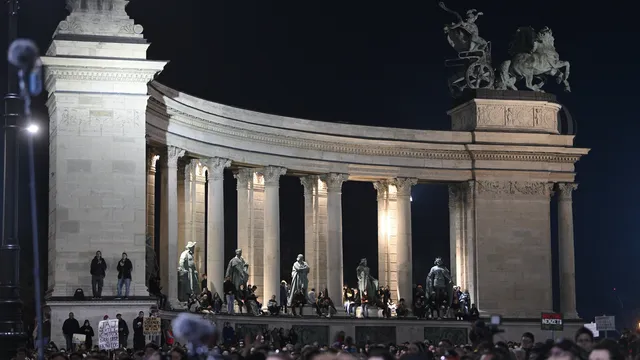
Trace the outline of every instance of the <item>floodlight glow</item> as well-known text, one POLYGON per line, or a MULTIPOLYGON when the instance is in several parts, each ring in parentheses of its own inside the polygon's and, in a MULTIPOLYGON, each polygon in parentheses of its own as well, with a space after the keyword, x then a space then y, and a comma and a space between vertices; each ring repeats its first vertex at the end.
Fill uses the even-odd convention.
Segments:
POLYGON ((39 131, 39 127, 36 125, 34 124, 30 124, 26 129, 29 133, 34 134, 38 132, 39 131))

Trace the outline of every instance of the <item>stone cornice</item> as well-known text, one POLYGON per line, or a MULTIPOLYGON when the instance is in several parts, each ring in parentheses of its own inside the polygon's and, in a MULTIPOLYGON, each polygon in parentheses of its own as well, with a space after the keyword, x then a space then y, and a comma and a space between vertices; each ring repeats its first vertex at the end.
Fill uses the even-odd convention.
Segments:
MULTIPOLYGON (((584 153, 583 149, 557 148, 559 150, 570 152, 569 154, 557 152, 546 153, 526 151, 491 151, 475 150, 471 151, 455 144, 440 144, 441 149, 433 148, 435 144, 393 142, 393 144, 383 145, 384 141, 379 141, 367 139, 360 139, 359 143, 350 144, 345 142, 319 140, 315 140, 298 136, 286 136, 259 131, 249 131, 245 128, 238 126, 232 126, 219 123, 215 123, 175 109, 167 108, 156 99, 150 97, 149 106, 159 115, 171 118, 171 123, 180 123, 193 128, 256 143, 260 143, 315 151, 345 153, 368 156, 403 157, 438 160, 487 160, 564 163, 575 163, 584 153), (165 114, 160 114, 158 107, 165 107, 165 114), (416 148, 422 144, 422 148, 416 148), (405 145, 414 145, 410 147, 405 145)), ((540 149, 545 151, 554 149, 540 149)))

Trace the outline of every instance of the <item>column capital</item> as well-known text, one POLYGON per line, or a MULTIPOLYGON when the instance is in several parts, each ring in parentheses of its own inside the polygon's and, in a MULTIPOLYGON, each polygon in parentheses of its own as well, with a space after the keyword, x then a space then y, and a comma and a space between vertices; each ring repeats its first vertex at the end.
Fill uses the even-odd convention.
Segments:
POLYGON ((212 157, 214 158, 209 158, 205 160, 206 165, 208 169, 209 177, 210 180, 219 180, 223 179, 223 175, 224 169, 231 165, 231 160, 217 157, 212 157))
POLYGON ((279 186, 279 180, 280 176, 285 175, 287 170, 287 169, 283 167, 273 166, 268 166, 259 171, 263 174, 265 186, 279 186))
POLYGON ((315 188, 317 188, 319 176, 317 175, 307 175, 309 176, 300 177, 300 181, 303 186, 304 190, 304 194, 305 196, 310 195, 312 195, 315 188))
POLYGON ((159 151, 155 148, 151 146, 147 146, 146 151, 146 162, 147 172, 154 173, 155 173, 156 169, 156 163, 159 158, 159 151))
POLYGON ((177 168, 177 163, 179 158, 183 157, 185 154, 185 150, 174 146, 167 146, 167 166, 173 168, 177 168))
POLYGON ((327 189, 330 192, 340 192, 342 187, 343 182, 348 181, 348 174, 331 173, 325 174, 321 176, 321 180, 326 183, 327 189))
POLYGON ((377 193, 377 200, 380 201, 384 199, 388 191, 388 180, 380 180, 372 183, 377 193))
POLYGON ((462 184, 458 183, 453 183, 455 184, 449 184, 448 188, 449 198, 449 208, 456 208, 459 202, 462 201, 464 190, 462 184))
POLYGON ((237 190, 247 190, 249 182, 253 181, 253 178, 255 170, 251 168, 241 168, 234 171, 233 175, 237 182, 237 190))
POLYGON ((558 195, 558 199, 562 201, 572 201, 572 195, 573 191, 578 189, 578 184, 576 183, 557 183, 556 186, 556 190, 558 195))
POLYGON ((417 184, 417 179, 415 178, 397 178, 392 181, 392 184, 396 186, 398 196, 410 196, 411 194, 411 187, 417 184))

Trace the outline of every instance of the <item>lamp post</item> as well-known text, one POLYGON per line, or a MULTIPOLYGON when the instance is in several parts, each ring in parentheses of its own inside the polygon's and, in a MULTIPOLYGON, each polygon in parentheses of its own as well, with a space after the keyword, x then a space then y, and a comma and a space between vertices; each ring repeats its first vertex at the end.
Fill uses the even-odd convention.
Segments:
MULTIPOLYGON (((0 247, 0 357, 9 359, 14 356, 17 348, 22 345, 26 337, 22 317, 22 309, 23 305, 20 294, 19 274, 20 260, 20 249, 18 237, 18 198, 17 194, 18 186, 19 164, 18 133, 20 129, 21 111, 22 102, 18 92, 17 70, 8 64, 7 80, 7 93, 4 98, 4 164, 2 190, 2 239, 0 247)), ((8 44, 12 43, 17 37, 18 0, 6 0, 8 8, 8 44)))

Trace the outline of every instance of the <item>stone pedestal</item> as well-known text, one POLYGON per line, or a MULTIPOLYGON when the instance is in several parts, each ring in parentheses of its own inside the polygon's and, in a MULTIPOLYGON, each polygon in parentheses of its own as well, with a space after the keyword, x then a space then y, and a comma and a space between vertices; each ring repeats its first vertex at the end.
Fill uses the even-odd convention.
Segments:
POLYGON ((391 293, 391 297, 395 302, 399 299, 397 290, 398 286, 397 257, 397 190, 395 186, 386 180, 372 183, 377 191, 378 221, 378 278, 380 286, 389 286, 391 293))
POLYGON ((155 73, 163 69, 165 62, 146 61, 146 52, 148 45, 141 34, 143 29, 129 18, 124 9, 125 1, 117 0, 110 9, 98 9, 96 0, 69 2, 70 15, 59 24, 47 53, 42 59, 45 70, 45 85, 48 93, 50 160, 49 173, 49 257, 48 292, 53 296, 71 296, 78 287, 90 295, 91 283, 89 264, 96 251, 101 250, 108 266, 103 296, 115 294, 117 281, 116 264, 122 252, 127 252, 134 267, 130 295, 145 295, 145 259, 147 176, 145 125, 145 112, 148 98, 146 85, 155 73))
POLYGON ((209 173, 208 186, 208 195, 207 242, 207 271, 208 287, 212 293, 224 294, 223 287, 225 269, 224 258, 224 191, 223 182, 224 176, 223 172, 225 168, 229 167, 231 163, 228 159, 216 158, 211 158, 206 162, 209 173))
POLYGON ((327 277, 327 286, 329 297, 333 300, 334 304, 340 303, 342 298, 343 276, 343 257, 342 234, 342 217, 341 190, 343 182, 348 180, 348 175, 331 173, 322 176, 322 180, 325 184, 327 188, 327 222, 328 230, 327 253, 328 272, 327 277))
POLYGON ((279 305, 283 299, 280 299, 280 224, 279 191, 279 178, 287 172, 285 168, 269 166, 261 170, 264 177, 265 190, 264 211, 264 287, 262 302, 265 309, 269 300, 274 294, 279 305))
POLYGON ((573 191, 577 189, 578 185, 573 183, 562 183, 557 185, 558 217, 558 231, 560 287, 560 308, 565 318, 572 319, 579 319, 576 307, 575 268, 574 239, 573 222, 572 195, 573 191))
POLYGON ((328 269, 327 256, 327 241, 328 237, 327 216, 327 190, 324 182, 320 180, 319 176, 313 175, 300 178, 304 188, 305 206, 305 259, 310 267, 310 272, 308 276, 309 282, 309 289, 315 288, 317 293, 324 290, 327 285, 327 273, 328 269))
MULTIPOLYGON (((480 131, 538 133, 559 134, 557 115, 562 106, 552 101, 529 100, 494 98, 476 98, 448 111, 452 121, 452 131, 480 131)), ((510 91, 506 92, 497 91, 492 95, 514 93, 510 91)))
MULTIPOLYGON (((238 248, 243 250, 243 257, 249 265, 248 271, 249 275, 248 283, 258 287, 257 294, 259 299, 264 299, 263 278, 264 220, 264 177, 254 169, 239 169, 233 174, 237 181, 237 202, 238 248)), ((231 259, 226 259, 227 262, 231 259)))

